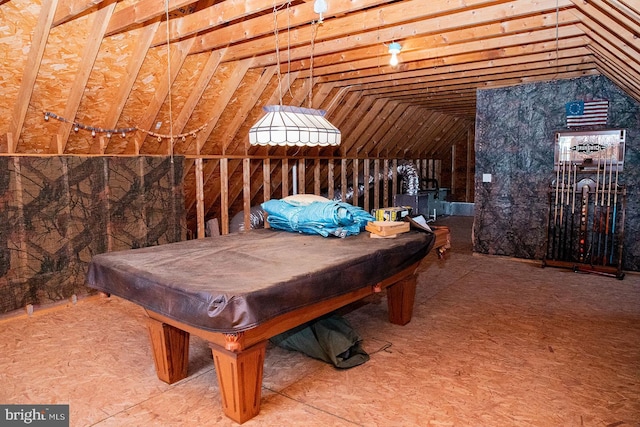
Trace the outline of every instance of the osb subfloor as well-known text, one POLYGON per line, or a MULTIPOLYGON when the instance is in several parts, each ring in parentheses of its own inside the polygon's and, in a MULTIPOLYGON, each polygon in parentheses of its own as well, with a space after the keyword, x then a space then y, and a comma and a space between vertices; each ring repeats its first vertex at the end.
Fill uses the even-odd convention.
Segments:
MULTIPOLYGON (((413 320, 404 327, 388 324, 385 299, 376 297, 345 315, 361 334, 372 360, 354 369, 340 370, 306 356, 271 346, 267 348, 261 413, 244 426, 640 426, 640 276, 628 274, 623 280, 539 266, 507 259, 471 254, 470 218, 445 218, 452 229, 453 247, 444 261, 431 254, 420 267, 418 291, 413 320)), ((156 379, 143 313, 137 306, 114 297, 110 299, 95 297, 73 305, 0 322, 0 403, 70 403, 71 426, 214 426, 236 425, 223 415, 211 355, 206 343, 192 336, 189 378, 170 386, 156 379)))

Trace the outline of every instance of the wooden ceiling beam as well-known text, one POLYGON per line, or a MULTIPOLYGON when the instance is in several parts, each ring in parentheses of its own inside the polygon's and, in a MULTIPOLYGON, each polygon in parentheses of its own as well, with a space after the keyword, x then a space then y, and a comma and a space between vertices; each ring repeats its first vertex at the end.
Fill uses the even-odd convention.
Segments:
MULTIPOLYGON (((414 142, 406 145, 407 152, 411 152, 416 150, 417 145, 416 141, 420 141, 422 152, 427 149, 426 145, 430 143, 433 138, 433 134, 444 128, 449 123, 453 121, 453 117, 434 110, 428 110, 421 106, 416 104, 416 115, 422 116, 427 119, 418 127, 416 132, 411 135, 414 142)), ((391 134, 386 136, 391 139, 395 136, 391 134)))
POLYGON ((106 32, 106 36, 110 36, 129 29, 135 26, 139 26, 157 18, 164 17, 167 11, 172 12, 178 9, 187 6, 196 0, 168 0, 168 5, 166 1, 150 0, 140 0, 130 6, 119 10, 111 17, 106 32))
MULTIPOLYGON (((473 19, 480 21, 478 26, 461 26, 460 19, 464 12, 449 15, 446 19, 442 17, 430 18, 415 22, 401 23, 403 32, 407 36, 398 35, 397 27, 392 27, 386 30, 371 29, 370 31, 344 35, 338 45, 334 39, 314 43, 314 67, 372 58, 383 58, 382 65, 387 65, 389 56, 385 41, 390 40, 402 40, 402 48, 400 57, 404 58, 409 52, 439 49, 460 43, 480 42, 484 40, 499 37, 503 38, 519 34, 526 34, 544 29, 551 29, 555 31, 556 25, 565 26, 578 23, 580 19, 568 10, 562 10, 557 14, 553 11, 548 11, 538 15, 522 15, 527 11, 523 11, 510 19, 496 13, 505 8, 502 4, 479 10, 473 19)), ((305 45, 291 49, 288 53, 292 70, 309 69, 310 46, 305 45)), ((256 57, 256 65, 270 65, 274 59, 273 53, 256 57)))
POLYGON ((272 66, 264 70, 258 80, 254 83, 249 91, 249 96, 238 100, 238 105, 234 107, 235 113, 234 117, 227 127, 226 131, 217 139, 216 143, 222 145, 223 149, 223 154, 230 153, 237 153, 242 152, 242 154, 247 155, 248 137, 248 130, 242 139, 242 150, 238 150, 236 137, 247 116, 249 115, 250 110, 254 108, 260 96, 264 91, 267 85, 276 72, 276 67, 272 66), (235 141, 235 146, 230 145, 235 141))
MULTIPOLYGON (((208 58, 202 70, 200 70, 199 76, 197 81, 191 89, 188 97, 178 115, 173 123, 173 134, 182 134, 186 126, 202 97, 205 91, 209 85, 213 76, 218 68, 224 55, 224 50, 219 51, 213 51, 209 53, 208 58)), ((182 152, 188 152, 180 150, 180 148, 185 149, 187 144, 183 141, 177 140, 175 148, 182 152)), ((166 139, 162 141, 159 151, 164 152, 169 148, 165 145, 171 142, 166 139)))
POLYGON ((367 122, 363 121, 366 126, 364 128, 358 135, 353 137, 354 141, 351 145, 356 147, 356 152, 360 151, 357 147, 366 145, 366 142, 371 140, 378 130, 382 128, 387 121, 391 118, 399 103, 395 101, 390 101, 385 99, 384 107, 374 116, 367 122))
POLYGON ((549 77, 562 73, 572 74, 590 72, 597 70, 594 64, 580 64, 575 66, 561 67, 557 70, 553 69, 540 69, 530 73, 525 76, 520 73, 515 73, 493 74, 471 79, 455 79, 451 81, 446 80, 420 85, 413 85, 405 90, 399 88, 395 91, 387 91, 383 93, 370 94, 371 96, 386 97, 392 99, 409 98, 413 98, 417 100, 424 96, 430 96, 432 91, 438 94, 448 91, 458 91, 465 90, 474 91, 479 88, 496 87, 502 86, 504 82, 512 83, 519 80, 522 81, 534 79, 539 76, 549 77))
POLYGON ((251 60, 245 60, 229 64, 235 69, 230 73, 230 77, 226 82, 219 94, 214 105, 209 108, 206 121, 207 127, 198 133, 195 142, 195 155, 204 154, 203 148, 217 124, 227 105, 233 96, 241 82, 251 65, 251 60))
MULTIPOLYGON (((141 129, 135 132, 128 149, 133 151, 133 154, 139 155, 141 151, 141 147, 148 135, 143 131, 149 131, 169 93, 171 88, 187 56, 189 49, 193 42, 192 38, 181 42, 173 44, 169 54, 170 62, 159 79, 153 96, 145 110, 137 121, 137 128, 141 129)), ((163 153, 169 155, 169 152, 163 153)), ((154 143, 157 143, 154 138, 154 143)))
POLYGON ((18 144, 21 136, 25 118, 33 92, 36 80, 50 31, 52 27, 58 0, 43 0, 38 19, 32 38, 31 45, 27 57, 17 97, 15 101, 7 135, 7 152, 11 154, 17 152, 18 144))
POLYGON ((429 150, 424 153, 424 156, 428 158, 438 159, 442 159, 449 155, 452 146, 459 140, 466 140, 469 128, 473 128, 473 122, 469 125, 466 126, 462 125, 458 122, 456 127, 450 130, 447 134, 443 135, 440 141, 436 141, 429 150))
MULTIPOLYGON (((379 45, 389 40, 382 38, 385 27, 395 25, 395 39, 401 39, 413 35, 414 29, 404 30, 405 26, 418 25, 411 23, 436 16, 446 20, 441 14, 458 12, 467 19, 473 19, 472 14, 457 2, 452 3, 445 0, 407 0, 361 11, 356 11, 343 16, 325 20, 315 35, 315 44, 319 44, 324 40, 332 40, 333 52, 346 50, 350 47, 349 42, 351 35, 381 32, 381 37, 378 42, 379 45), (407 10, 411 10, 412 14, 407 14, 407 10)), ((303 25, 279 33, 278 43, 281 47, 281 53, 286 53, 285 60, 294 60, 311 57, 311 41, 314 34, 314 30, 308 21, 303 25), (304 46, 298 49, 284 50, 290 40, 291 47, 304 46)), ((261 66, 272 65, 278 62, 275 53, 276 37, 272 35, 234 45, 229 52, 229 58, 255 57, 261 66)), ((474 0, 465 2, 468 7, 473 5, 477 7, 493 3, 487 0, 474 0)), ((444 28, 435 28, 431 27, 429 32, 444 30, 444 28)), ((490 6, 474 11, 480 13, 490 6)), ((564 3, 569 0, 558 0, 564 3)), ((536 2, 550 0, 535 0, 536 2)), ((434 21, 433 26, 439 26, 434 21)), ((462 26, 459 21, 456 26, 462 26)))
POLYGON ((439 152, 442 148, 448 146, 450 135, 455 134, 459 129, 465 127, 458 126, 458 122, 459 118, 454 117, 440 128, 436 133, 431 136, 432 143, 430 144, 425 152, 426 157, 431 158, 435 157, 435 153, 439 152))
POLYGON ((510 52, 532 53, 531 45, 535 45, 538 49, 555 50, 556 38, 558 36, 558 48, 561 39, 568 39, 584 35, 583 30, 574 25, 570 25, 557 29, 545 29, 533 31, 529 33, 519 34, 476 41, 463 42, 458 44, 412 51, 402 55, 402 63, 395 68, 386 64, 382 66, 377 58, 369 58, 322 66, 314 66, 314 75, 319 76, 338 73, 347 70, 359 70, 370 68, 378 70, 395 72, 397 70, 403 70, 406 63, 424 60, 424 58, 439 58, 462 54, 468 54, 474 52, 482 53, 492 51, 499 51, 502 56, 508 56, 505 50, 511 48, 510 52))
MULTIPOLYGON (((81 60, 68 96, 65 106, 63 116, 69 120, 75 120, 79 106, 101 45, 107 24, 115 8, 116 2, 98 10, 95 14, 93 24, 87 39, 88 41, 81 55, 81 60)), ((49 151, 59 155, 64 154, 67 141, 72 128, 74 124, 67 122, 61 122, 56 133, 51 138, 49 147, 49 151)))
POLYGON ((623 91, 638 102, 640 102, 640 91, 637 87, 630 84, 628 80, 626 80, 618 74, 619 67, 610 61, 606 60, 600 60, 599 57, 596 61, 598 68, 603 75, 611 76, 610 79, 623 91))
POLYGON ((422 115, 417 113, 420 108, 414 105, 407 106, 407 114, 402 115, 393 133, 388 132, 376 143, 374 152, 375 152, 377 156, 387 156, 390 150, 395 152, 394 147, 400 141, 405 142, 407 134, 411 132, 417 125, 420 121, 422 115))
POLYGON ((624 84, 620 84, 621 88, 627 88, 640 97, 640 78, 631 74, 627 68, 627 64, 601 46, 594 45, 589 48, 594 52, 595 63, 601 68, 609 71, 605 74, 615 81, 624 82, 624 84))
POLYGON ((596 34, 602 38, 622 52, 631 57, 636 58, 640 55, 640 28, 636 29, 636 34, 625 26, 619 24, 614 20, 609 18, 594 7, 590 7, 582 6, 579 11, 573 13, 580 18, 581 23, 591 31, 586 32, 587 35, 596 34))
POLYGON ((400 134, 403 130, 402 126, 411 115, 418 107, 411 105, 405 105, 396 107, 399 109, 399 114, 395 115, 394 119, 387 128, 386 126, 378 132, 376 132, 377 137, 365 142, 359 146, 352 145, 347 152, 353 153, 357 153, 358 155, 366 157, 379 155, 379 151, 376 151, 382 144, 385 139, 385 135, 392 133, 400 134))
POLYGON ((362 111, 354 112, 353 116, 357 118, 355 125, 346 132, 341 133, 344 140, 349 142, 345 149, 349 150, 352 144, 357 143, 360 137, 375 120, 375 119, 381 112, 388 103, 388 99, 378 98, 380 99, 371 98, 367 98, 373 101, 366 111, 362 111))
POLYGON ((435 75, 405 79, 399 79, 394 85, 387 82, 370 83, 359 88, 366 95, 381 95, 387 93, 396 93, 399 91, 411 90, 415 88, 421 89, 441 86, 443 81, 450 82, 473 82, 485 76, 500 75, 522 75, 534 72, 537 70, 543 70, 548 71, 549 68, 560 67, 567 67, 592 64, 593 58, 582 56, 573 56, 575 57, 565 58, 556 62, 548 61, 531 62, 523 65, 499 66, 460 71, 451 71, 435 75))
MULTIPOLYGON (((463 75, 475 75, 479 73, 490 73, 493 67, 507 71, 513 71, 538 64, 543 67, 555 66, 554 53, 539 53, 526 55, 518 57, 501 58, 489 61, 465 62, 438 67, 423 68, 406 72, 398 73, 393 80, 383 79, 379 76, 372 76, 356 80, 357 84, 343 87, 349 90, 353 88, 364 90, 417 82, 423 82, 441 79, 444 76, 450 76, 459 73, 463 75)), ((568 50, 560 51, 558 64, 564 64, 571 60, 576 61, 576 63, 593 61, 592 52, 585 47, 581 47, 568 50)))
MULTIPOLYGON (((435 122, 434 118, 438 113, 419 108, 417 110, 417 119, 406 133, 400 138, 392 139, 389 144, 390 146, 395 148, 395 154, 398 155, 401 147, 403 155, 414 152, 416 147, 424 146, 424 141, 420 136, 423 130, 424 129, 430 126, 435 126, 435 122)), ((450 117, 447 118, 448 122, 454 121, 450 117)), ((445 126, 437 125, 441 128, 445 126)), ((441 113, 440 116, 444 116, 441 113)))
MULTIPOLYGON (((107 129, 111 129, 115 128, 130 95, 141 68, 148 52, 152 38, 159 26, 159 19, 145 27, 138 35, 136 39, 135 48, 126 66, 125 78, 118 84, 117 92, 104 119, 103 128, 107 129)), ((103 154, 108 151, 108 145, 111 139, 101 135, 93 143, 90 148, 90 153, 103 154)))
MULTIPOLYGON (((521 58, 525 61, 537 57, 534 55, 541 55, 549 60, 554 60, 557 54, 558 58, 575 54, 575 49, 583 48, 588 45, 588 41, 582 36, 559 41, 557 50, 555 43, 551 44, 547 42, 529 44, 525 46, 489 49, 485 51, 479 52, 457 54, 445 57, 439 56, 433 56, 413 62, 401 64, 392 75, 393 79, 425 73, 446 73, 451 70, 482 68, 489 68, 496 65, 517 64, 521 58)), ((367 70, 344 71, 331 75, 319 76, 319 82, 337 82, 344 85, 357 85, 382 80, 389 80, 388 75, 381 75, 374 69, 365 69, 367 70)))
POLYGON ((86 12, 92 8, 103 3, 108 4, 116 2, 118 0, 60 0, 57 7, 52 26, 55 27, 65 23, 86 12))
MULTIPOLYGON (((205 32, 237 20, 261 13, 274 8, 279 8, 286 4, 288 0, 249 0, 241 1, 227 0, 215 4, 211 6, 188 15, 173 19, 170 21, 168 30, 169 34, 169 39, 171 42, 200 33, 205 32)), ((153 42, 154 47, 155 46, 167 43, 167 34, 165 32, 157 34, 153 42)))
MULTIPOLYGON (((265 14, 265 15, 246 20, 199 35, 191 53, 198 53, 226 46, 249 43, 254 39, 267 37, 267 41, 260 44, 268 46, 273 50, 275 49, 275 41, 274 32, 276 31, 273 14, 265 14)), ((298 26, 309 26, 312 21, 316 20, 318 16, 313 10, 313 5, 309 3, 290 7, 290 16, 277 18, 277 30, 281 35, 283 51, 287 44, 287 39, 291 36, 292 41, 300 38, 288 29, 298 26)), ((353 0, 351 1, 339 1, 332 4, 329 14, 325 14, 325 23, 332 20, 328 17, 349 14, 359 10, 366 9, 386 3, 391 0, 382 1, 378 0, 353 0)), ((233 53, 227 60, 255 56, 255 53, 241 54, 233 53)), ((286 9, 278 13, 282 15, 286 13, 286 9)))
POLYGON ((606 39, 595 33, 590 32, 588 36, 592 42, 591 47, 599 47, 598 52, 608 52, 607 57, 614 57, 626 65, 623 72, 632 80, 636 80, 640 79, 640 59, 636 56, 630 56, 613 45, 606 39))
POLYGON ((407 105, 401 105, 395 101, 391 101, 388 105, 390 106, 391 110, 386 117, 372 134, 365 139, 361 138, 350 146, 353 148, 346 153, 349 157, 366 156, 367 154, 367 147, 375 146, 376 143, 381 140, 382 136, 388 132, 391 127, 395 126, 401 116, 406 113, 407 105))

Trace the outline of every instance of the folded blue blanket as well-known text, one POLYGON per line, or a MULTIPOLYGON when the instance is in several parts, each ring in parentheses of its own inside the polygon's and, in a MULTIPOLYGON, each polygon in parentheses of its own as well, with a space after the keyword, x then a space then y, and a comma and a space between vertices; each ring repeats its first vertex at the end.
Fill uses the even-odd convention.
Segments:
POLYGON ((310 234, 319 234, 325 237, 332 235, 340 237, 345 237, 349 235, 356 235, 363 231, 368 222, 375 220, 373 216, 361 208, 342 202, 333 201, 323 202, 315 202, 302 206, 290 203, 284 200, 273 199, 261 204, 268 215, 268 223, 272 228, 286 231, 310 234))

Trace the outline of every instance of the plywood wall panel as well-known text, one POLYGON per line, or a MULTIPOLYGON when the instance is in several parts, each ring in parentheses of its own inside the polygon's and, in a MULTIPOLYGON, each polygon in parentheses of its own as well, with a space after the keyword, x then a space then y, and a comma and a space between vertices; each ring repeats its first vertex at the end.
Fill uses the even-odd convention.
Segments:
MULTIPOLYGON (((226 149, 226 141, 232 140, 236 130, 232 128, 232 123, 239 111, 242 111, 242 105, 244 99, 251 96, 250 92, 253 88, 255 83, 260 77, 262 70, 248 70, 242 79, 215 126, 206 142, 202 148, 202 153, 223 153, 226 149)), ((233 154, 224 152, 224 154, 233 154)))
POLYGON ((6 152, 7 148, 6 141, 6 134, 9 130, 13 107, 17 98, 30 45, 32 33, 37 23, 40 6, 28 0, 15 0, 3 5, 0 9, 0 90, 4 100, 0 104, 0 151, 6 152))
MULTIPOLYGON (((190 131, 200 126, 201 124, 192 128, 185 127, 184 129, 178 128, 176 121, 199 78, 202 71, 208 59, 208 54, 191 55, 187 56, 179 71, 177 76, 170 89, 163 104, 154 121, 154 125, 161 123, 159 128, 154 126, 151 130, 154 132, 165 135, 176 135, 186 131, 190 131)), ((145 140, 142 148, 145 153, 156 154, 165 154, 170 153, 169 140, 165 138, 161 141, 154 137, 148 136, 145 140)), ((163 70, 168 71, 168 66, 165 62, 163 70)), ((174 144, 179 143, 175 140, 174 144)), ((180 143, 184 144, 186 141, 180 143)))
MULTIPOLYGON (((224 91, 225 83, 230 80, 233 80, 232 77, 237 68, 237 63, 223 63, 218 68, 211 78, 209 85, 204 92, 199 103, 196 107, 190 119, 187 124, 186 129, 191 129, 199 127, 210 121, 212 116, 218 114, 218 101, 224 91)), ((192 138, 188 138, 185 142, 186 152, 191 152, 195 153, 196 149, 196 141, 192 138)), ((211 130, 207 127, 207 131, 211 130)))
MULTIPOLYGON (((157 88, 162 84, 161 80, 167 67, 167 51, 165 46, 149 49, 139 73, 132 89, 132 94, 127 100, 117 124, 117 127, 122 127, 135 126, 143 120, 145 112, 150 102, 154 97, 157 88)), ((126 138, 117 145, 121 148, 120 152, 127 154, 133 154, 135 150, 133 146, 133 136, 126 138), (126 148, 121 147, 125 145, 126 148)))
POLYGON ((56 147, 50 147, 51 138, 58 130, 61 123, 56 120, 45 121, 43 111, 50 111, 62 116, 69 96, 73 86, 89 32, 93 23, 93 15, 89 14, 74 20, 73 25, 62 25, 51 29, 35 83, 34 88, 25 119, 21 139, 25 143, 18 142, 17 152, 42 153, 47 153, 56 147))
MULTIPOLYGON (((138 29, 104 38, 86 87, 76 117, 77 121, 86 125, 103 128, 111 128, 106 122, 110 110, 113 105, 119 103, 119 86, 128 80, 127 67, 135 50, 135 45, 141 30, 138 29)), ((93 137, 90 131, 71 132, 67 145, 66 153, 86 154, 101 135, 93 137)), ((114 135, 108 142, 108 147, 114 152, 120 152, 117 147, 126 145, 125 141, 121 141, 122 137, 114 135)), ((134 126, 136 123, 127 123, 124 127, 134 126)))

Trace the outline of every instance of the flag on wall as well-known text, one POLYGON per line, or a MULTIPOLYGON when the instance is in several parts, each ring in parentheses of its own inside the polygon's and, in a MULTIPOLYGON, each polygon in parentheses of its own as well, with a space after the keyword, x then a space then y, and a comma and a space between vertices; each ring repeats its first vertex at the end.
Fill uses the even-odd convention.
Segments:
POLYGON ((608 113, 608 100, 596 100, 592 101, 575 101, 565 104, 566 113, 567 127, 596 126, 606 126, 608 113))

